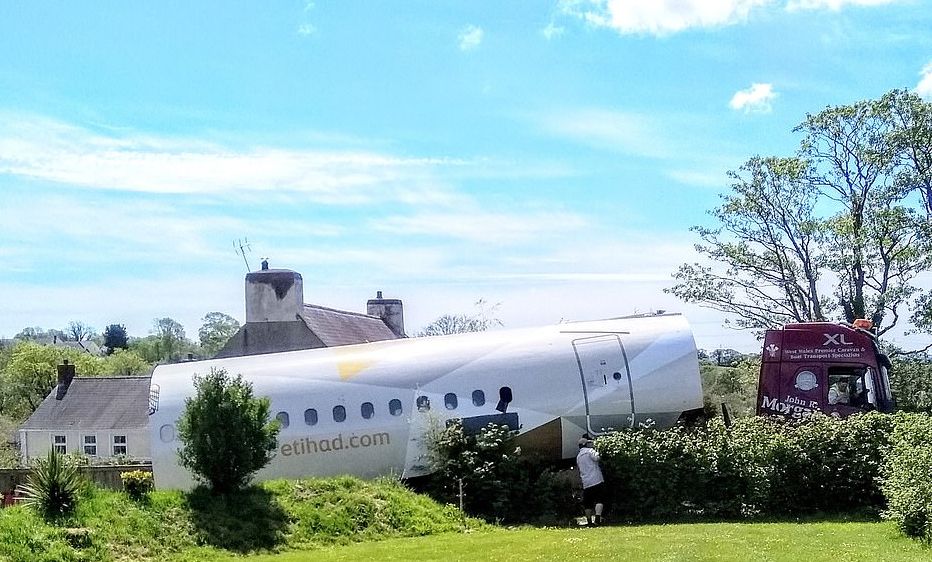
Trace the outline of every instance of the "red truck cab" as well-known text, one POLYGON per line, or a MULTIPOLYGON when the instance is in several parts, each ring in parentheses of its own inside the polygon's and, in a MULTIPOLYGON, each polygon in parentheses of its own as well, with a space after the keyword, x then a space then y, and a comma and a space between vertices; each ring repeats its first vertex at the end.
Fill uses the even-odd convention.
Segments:
POLYGON ((873 410, 890 413, 894 407, 888 372, 890 360, 878 350, 876 337, 869 331, 870 323, 858 320, 854 325, 823 322, 817 323, 788 324, 781 329, 767 330, 764 340, 757 403, 757 415, 781 415, 793 418, 801 418, 816 412, 842 417, 855 413, 873 410))

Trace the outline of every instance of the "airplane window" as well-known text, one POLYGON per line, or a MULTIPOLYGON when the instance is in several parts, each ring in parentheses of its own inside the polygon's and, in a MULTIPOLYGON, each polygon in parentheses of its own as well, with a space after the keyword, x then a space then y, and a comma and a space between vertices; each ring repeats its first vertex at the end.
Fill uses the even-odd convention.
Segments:
POLYGON ((398 399, 392 399, 389 403, 389 411, 392 416, 397 416, 402 414, 402 402, 398 399))
POLYGON ((344 422, 346 418, 346 412, 345 407, 341 405, 338 405, 333 408, 333 417, 334 421, 339 422, 344 422))
POLYGON ((475 406, 479 407, 485 405, 485 396, 483 390, 474 390, 472 394, 472 401, 475 406))
POLYGON ((614 380, 618 381, 621 380, 622 376, 620 372, 614 372, 613 375, 614 380))
POLYGON ((364 419, 369 419, 373 417, 374 413, 374 405, 370 402, 364 402, 361 406, 361 414, 364 419))
POLYGON ((167 443, 173 441, 175 437, 175 431, 173 425, 167 424, 160 427, 160 437, 161 441, 167 443))
POLYGON ((316 409, 307 409, 304 413, 304 417, 306 425, 312 426, 318 424, 318 415, 316 409))
POLYGON ((495 409, 503 413, 506 413, 509 403, 513 400, 513 396, 512 391, 509 387, 505 386, 500 388, 499 395, 500 393, 500 399, 495 409))
POLYGON ((281 411, 276 415, 276 419, 279 420, 283 429, 289 427, 290 421, 289 416, 287 412, 281 411))
POLYGON ((447 393, 444 398, 445 407, 450 410, 456 409, 458 402, 457 395, 454 393, 447 393))
POLYGON ((422 395, 417 398, 416 403, 418 411, 424 412, 430 410, 430 402, 427 396, 422 395))

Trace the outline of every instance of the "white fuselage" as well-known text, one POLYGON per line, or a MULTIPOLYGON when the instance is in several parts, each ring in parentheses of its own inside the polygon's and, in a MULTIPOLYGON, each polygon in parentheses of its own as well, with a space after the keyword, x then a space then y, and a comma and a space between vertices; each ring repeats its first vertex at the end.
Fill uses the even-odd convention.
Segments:
POLYGON ((155 484, 162 488, 188 488, 194 483, 190 474, 178 464, 177 450, 180 445, 175 428, 186 398, 194 395, 192 377, 217 367, 252 383, 255 395, 270 397, 272 414, 284 422, 274 460, 256 475, 258 479, 349 474, 365 477, 394 473, 407 478, 429 472, 424 438, 431 427, 441 427, 448 419, 507 422, 517 429, 523 447, 557 458, 573 458, 579 437, 643 423, 665 426, 674 423, 682 412, 703 407, 695 343, 685 318, 674 314, 561 324, 540 328, 397 340, 341 347, 248 356, 160 366, 152 372, 153 413, 149 416, 155 484))

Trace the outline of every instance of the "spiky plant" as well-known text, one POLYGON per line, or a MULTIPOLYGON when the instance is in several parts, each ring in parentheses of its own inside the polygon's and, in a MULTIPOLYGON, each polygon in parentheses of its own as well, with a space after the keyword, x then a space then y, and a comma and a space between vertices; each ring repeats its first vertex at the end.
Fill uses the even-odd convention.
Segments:
POLYGON ((67 461, 64 455, 50 449, 46 458, 38 460, 28 478, 27 483, 23 486, 24 498, 24 503, 32 506, 48 518, 55 518, 68 515, 74 511, 82 484, 82 478, 77 466, 67 461))

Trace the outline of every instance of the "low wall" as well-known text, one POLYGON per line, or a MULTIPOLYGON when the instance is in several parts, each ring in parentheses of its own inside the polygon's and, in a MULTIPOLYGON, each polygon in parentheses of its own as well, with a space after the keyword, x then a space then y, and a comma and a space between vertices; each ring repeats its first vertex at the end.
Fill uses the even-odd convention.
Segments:
MULTIPOLYGON (((122 490, 121 472, 140 471, 152 472, 152 463, 141 463, 143 464, 82 466, 80 471, 99 487, 116 490, 122 490)), ((29 468, 19 468, 15 469, 0 469, 0 494, 11 493, 17 486, 25 483, 30 472, 29 468)))

